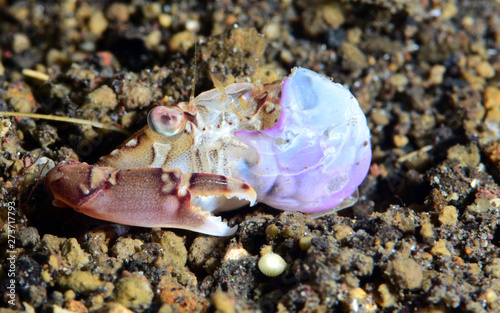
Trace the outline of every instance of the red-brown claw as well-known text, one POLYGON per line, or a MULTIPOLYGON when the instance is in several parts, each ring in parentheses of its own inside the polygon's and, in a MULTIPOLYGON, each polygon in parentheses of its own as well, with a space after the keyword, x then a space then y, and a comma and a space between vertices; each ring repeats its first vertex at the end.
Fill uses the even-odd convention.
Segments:
POLYGON ((256 199, 256 193, 251 187, 240 181, 223 176, 203 173, 184 174, 177 168, 139 168, 118 170, 110 167, 100 167, 82 164, 61 164, 50 171, 45 178, 46 184, 55 198, 53 205, 71 207, 80 212, 95 218, 122 224, 145 227, 165 227, 186 229, 215 236, 228 236, 234 233, 238 227, 230 227, 219 218, 193 205, 191 201, 196 198, 208 196, 224 196, 228 198, 236 197, 254 203, 256 199))

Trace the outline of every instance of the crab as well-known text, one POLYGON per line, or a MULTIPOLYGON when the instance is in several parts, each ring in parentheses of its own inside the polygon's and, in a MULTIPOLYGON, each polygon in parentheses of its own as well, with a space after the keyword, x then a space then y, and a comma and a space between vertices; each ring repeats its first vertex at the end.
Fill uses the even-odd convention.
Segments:
POLYGON ((89 216, 117 223, 136 226, 181 228, 216 236, 230 236, 238 227, 231 227, 210 212, 233 209, 260 201, 279 209, 312 213, 336 210, 354 193, 367 174, 371 159, 370 136, 365 117, 356 100, 347 89, 324 76, 303 68, 295 68, 289 77, 269 84, 236 83, 204 92, 191 101, 167 107, 159 106, 152 109, 148 116, 148 124, 119 147, 93 165, 75 162, 61 163, 47 173, 45 181, 54 198, 53 205, 70 207, 89 216))

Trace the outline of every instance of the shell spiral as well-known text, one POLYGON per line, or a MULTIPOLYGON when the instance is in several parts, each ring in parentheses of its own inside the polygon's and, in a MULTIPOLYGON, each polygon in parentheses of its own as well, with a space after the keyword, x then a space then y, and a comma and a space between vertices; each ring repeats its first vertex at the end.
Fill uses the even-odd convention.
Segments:
POLYGON ((255 132, 240 130, 235 132, 235 136, 258 152, 259 160, 255 163, 241 162, 239 170, 239 178, 251 185, 257 192, 259 201, 282 210, 312 213, 328 210, 338 205, 353 193, 367 175, 371 159, 370 133, 365 116, 360 107, 358 102, 348 89, 324 76, 304 68, 297 68, 283 81, 281 101, 282 111, 277 124, 270 128, 255 132))

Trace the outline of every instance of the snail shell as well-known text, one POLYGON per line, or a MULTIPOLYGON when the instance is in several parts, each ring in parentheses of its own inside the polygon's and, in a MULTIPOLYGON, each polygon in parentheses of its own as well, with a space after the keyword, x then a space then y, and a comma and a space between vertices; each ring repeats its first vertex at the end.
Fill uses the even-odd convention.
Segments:
POLYGON ((241 130, 234 133, 239 139, 257 151, 259 158, 258 162, 248 163, 240 169, 239 177, 255 189, 260 201, 278 209, 314 213, 332 209, 354 193, 367 174, 371 160, 370 133, 365 116, 357 101, 348 89, 324 76, 304 68, 296 68, 283 82, 281 100, 282 111, 277 124, 270 128, 255 132, 241 130))
POLYGON ((265 275, 271 277, 275 277, 281 275, 284 271, 286 269, 287 265, 286 261, 279 255, 275 253, 272 252, 265 254, 259 259, 258 263, 258 267, 261 272, 265 275))

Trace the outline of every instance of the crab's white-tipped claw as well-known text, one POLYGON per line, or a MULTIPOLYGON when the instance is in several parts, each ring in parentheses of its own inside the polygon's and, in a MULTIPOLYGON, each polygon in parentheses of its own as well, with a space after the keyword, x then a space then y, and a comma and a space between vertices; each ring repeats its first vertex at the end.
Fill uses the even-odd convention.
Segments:
POLYGON ((227 236, 232 234, 236 231, 236 227, 231 228, 218 217, 213 216, 208 212, 197 207, 192 202, 193 197, 206 196, 210 195, 241 198, 253 203, 256 198, 255 192, 250 186, 240 181, 218 175, 200 173, 182 174, 180 170, 175 168, 141 168, 118 170, 108 167, 97 167, 82 163, 76 164, 61 164, 47 173, 46 184, 55 198, 54 205, 71 207, 80 212, 95 218, 126 225, 146 227, 166 227, 186 229, 216 236, 227 236))

